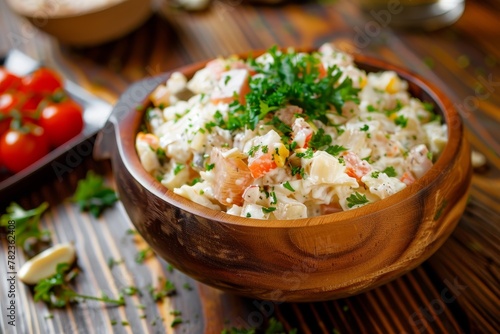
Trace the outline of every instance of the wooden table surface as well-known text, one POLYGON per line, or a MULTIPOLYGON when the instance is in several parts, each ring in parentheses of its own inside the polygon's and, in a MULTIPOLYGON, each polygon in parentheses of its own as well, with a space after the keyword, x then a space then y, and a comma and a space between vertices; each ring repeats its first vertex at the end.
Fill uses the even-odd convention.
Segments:
MULTIPOLYGON (((356 34, 367 27, 374 18, 364 17, 351 1, 300 2, 277 6, 251 6, 241 0, 214 0, 208 11, 191 13, 173 9, 154 15, 136 31, 120 39, 101 46, 81 49, 64 46, 11 13, 4 2, 0 0, 0 55, 14 47, 62 72, 69 78, 112 104, 130 82, 200 60, 277 45, 284 46, 318 46, 325 42, 334 42, 346 50, 357 51, 401 65, 437 83, 451 98, 462 115, 472 147, 486 156, 488 165, 474 172, 469 204, 455 232, 438 252, 422 265, 408 274, 384 286, 364 294, 329 302, 296 304, 286 303, 278 304, 242 298, 221 292, 196 282, 153 255, 140 265, 134 257, 148 246, 138 237, 126 233, 132 226, 120 202, 98 219, 84 213, 66 199, 74 193, 77 183, 90 168, 103 175, 112 187, 115 181, 109 162, 97 162, 88 157, 60 182, 51 174, 44 175, 41 184, 23 189, 22 196, 11 198, 26 208, 32 208, 47 200, 51 206, 42 219, 42 225, 51 231, 53 243, 74 241, 78 252, 78 264, 83 270, 76 282, 76 289, 81 293, 97 295, 103 291, 112 297, 128 286, 137 286, 140 293, 125 297, 127 304, 121 307, 106 306, 98 302, 87 302, 62 309, 50 310, 42 303, 35 303, 31 291, 18 280, 16 288, 17 319, 15 329, 6 323, 7 283, 3 275, 0 281, 0 333, 217 333, 225 328, 238 327, 265 329, 271 316, 281 322, 287 332, 294 328, 300 333, 493 333, 500 332, 500 251, 500 93, 500 8, 495 1, 467 1, 464 15, 451 27, 430 33, 381 28, 379 34, 362 41, 356 34), (155 304, 148 290, 149 286, 157 287, 163 279, 170 279, 178 287, 175 295, 155 304), (172 328, 173 310, 181 311, 183 323, 172 328), (111 258, 119 262, 111 268, 107 264, 111 258)), ((6 272, 6 239, 1 235, 0 272, 6 272)), ((18 251, 16 260, 19 267, 27 259, 18 251)))

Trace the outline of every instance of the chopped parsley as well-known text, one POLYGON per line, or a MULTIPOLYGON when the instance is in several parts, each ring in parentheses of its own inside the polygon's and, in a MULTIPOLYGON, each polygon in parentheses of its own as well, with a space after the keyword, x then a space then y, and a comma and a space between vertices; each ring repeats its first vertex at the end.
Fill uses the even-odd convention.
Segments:
POLYGON ((285 181, 287 182, 283 183, 283 187, 292 192, 293 192, 296 190, 290 185, 289 181, 285 181))
POLYGON ((333 156, 337 156, 338 155, 342 152, 347 150, 348 149, 342 146, 336 145, 332 145, 334 146, 329 146, 325 151, 333 156))
POLYGON ((127 295, 130 296, 137 294, 139 291, 137 287, 133 286, 129 286, 122 289, 122 292, 127 295))
POLYGON ((110 270, 116 265, 123 263, 123 260, 116 260, 110 257, 111 258, 109 258, 107 263, 110 270))
POLYGON ((367 111, 370 112, 375 112, 378 110, 372 105, 368 105, 367 107, 367 111))
POLYGON ((394 167, 390 166, 386 167, 388 168, 385 168, 382 172, 386 174, 390 177, 396 177, 397 175, 396 171, 395 171, 394 167))
POLYGON ((18 204, 13 201, 6 210, 6 213, 0 217, 0 226, 8 227, 10 222, 11 224, 13 220, 16 228, 13 230, 9 228, 7 233, 15 233, 15 241, 18 246, 24 249, 28 247, 29 242, 25 243, 28 239, 32 238, 38 241, 42 241, 50 237, 50 231, 46 230, 40 229, 40 219, 43 213, 50 205, 46 202, 43 203, 35 209, 26 210, 18 204))
POLYGON ((359 129, 362 131, 366 131, 365 132, 369 130, 369 126, 367 124, 363 124, 365 125, 359 129))
POLYGON ((159 147, 155 150, 155 152, 157 157, 160 164, 163 164, 166 160, 167 159, 165 150, 163 148, 159 147))
POLYGON ((175 327, 180 324, 183 323, 183 319, 179 317, 175 317, 170 326, 173 327, 175 327))
POLYGON ((185 165, 183 164, 176 164, 176 165, 174 169, 174 175, 176 175, 180 173, 185 167, 185 165))
POLYGON ((276 204, 278 202, 276 194, 273 190, 270 194, 271 198, 271 204, 276 204))
POLYGON ((292 176, 294 176, 298 174, 303 178, 304 176, 304 169, 302 167, 298 166, 296 166, 290 165, 292 176))
POLYGON ((396 100, 396 105, 393 109, 387 110, 385 110, 386 115, 389 116, 401 110, 403 107, 404 106, 400 100, 396 100))
POLYGON ((118 200, 118 198, 114 190, 105 186, 103 178, 90 170, 87 174, 85 179, 79 181, 75 193, 71 199, 73 202, 77 203, 81 211, 89 211, 94 217, 98 217, 102 213, 105 208, 110 207, 118 200))
POLYGON ((205 169, 207 170, 205 171, 209 171, 211 170, 215 167, 215 163, 211 163, 213 164, 206 164, 205 169))
POLYGON ((262 211, 264 214, 270 213, 276 210, 276 207, 264 207, 263 206, 262 211))
POLYGON ((407 126, 408 118, 407 118, 403 115, 399 115, 394 121, 396 125, 398 125, 404 128, 407 126))
POLYGON ((434 105, 432 103, 426 102, 422 102, 422 104, 425 110, 431 112, 433 112, 434 108, 434 105))
POLYGON ((253 157, 255 153, 259 150, 260 146, 261 145, 254 145, 256 146, 252 146, 248 152, 248 156, 253 157))
POLYGON ((297 153, 296 152, 296 156, 300 158, 310 159, 312 158, 314 153, 312 149, 310 148, 309 147, 306 151, 297 153))
POLYGON ((374 178, 378 178, 378 177, 380 173, 379 171, 375 171, 371 173, 371 177, 374 178))
POLYGON ((326 134, 323 128, 319 128, 317 132, 313 134, 309 142, 308 141, 308 146, 313 149, 319 150, 330 145, 332 142, 332 138, 330 135, 326 134))
POLYGON ((230 104, 227 124, 221 123, 221 127, 231 130, 247 127, 253 131, 256 127, 258 122, 279 109, 287 105, 294 105, 303 109, 307 118, 311 120, 318 120, 328 125, 328 119, 325 115, 334 108, 340 115, 345 101, 352 101, 359 103, 358 93, 359 89, 353 87, 352 79, 346 77, 343 81, 339 81, 343 74, 337 66, 328 67, 326 76, 320 75, 320 60, 317 54, 299 55, 295 52, 282 52, 275 46, 267 51, 273 62, 266 64, 257 63, 254 59, 250 59, 248 63, 258 75, 252 77, 249 82, 251 91, 245 96, 246 103, 242 106, 237 100, 230 104))
POLYGON ((145 248, 137 253, 135 257, 135 261, 140 264, 142 264, 147 258, 153 254, 153 252, 152 248, 148 247, 145 248))
POLYGON ((191 181, 190 185, 192 186, 198 183, 203 182, 203 179, 201 178, 195 178, 191 181))
POLYGON ((161 301, 166 297, 173 296, 176 292, 176 288, 174 284, 169 280, 166 280, 161 288, 157 290, 151 286, 149 287, 149 291, 151 296, 155 302, 160 301, 161 301))
POLYGON ((348 204, 346 205, 350 208, 354 207, 356 205, 362 205, 368 203, 369 203, 369 201, 366 197, 365 195, 362 195, 357 192, 351 194, 346 200, 348 204))

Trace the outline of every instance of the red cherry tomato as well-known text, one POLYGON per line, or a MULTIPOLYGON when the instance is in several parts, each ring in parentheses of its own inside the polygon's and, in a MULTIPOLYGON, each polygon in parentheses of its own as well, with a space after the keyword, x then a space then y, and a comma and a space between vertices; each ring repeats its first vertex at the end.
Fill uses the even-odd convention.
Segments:
POLYGON ((3 67, 0 67, 0 93, 2 93, 8 90, 9 89, 16 89, 21 83, 21 78, 11 73, 3 67))
POLYGON ((19 100, 19 96, 18 94, 14 92, 15 93, 4 93, 0 95, 0 113, 5 114, 6 114, 11 110, 17 106, 20 101, 19 100))
POLYGON ((63 82, 59 75, 55 72, 49 69, 45 68, 39 68, 29 75, 22 78, 22 84, 21 91, 39 94, 50 94, 63 87, 63 82))
POLYGON ((0 159, 3 163, 11 172, 16 173, 24 169, 46 155, 49 151, 49 146, 43 128, 34 124, 26 124, 25 126, 29 131, 10 129, 1 136, 0 143, 0 159))
POLYGON ((49 104, 42 110, 38 124, 43 127, 48 137, 51 146, 56 147, 61 145, 81 132, 83 128, 83 117, 82 115, 83 111, 81 107, 73 101, 69 99, 67 99, 62 102, 49 104))
POLYGON ((0 136, 8 130, 10 126, 11 119, 9 118, 3 118, 1 114, 0 116, 0 136))

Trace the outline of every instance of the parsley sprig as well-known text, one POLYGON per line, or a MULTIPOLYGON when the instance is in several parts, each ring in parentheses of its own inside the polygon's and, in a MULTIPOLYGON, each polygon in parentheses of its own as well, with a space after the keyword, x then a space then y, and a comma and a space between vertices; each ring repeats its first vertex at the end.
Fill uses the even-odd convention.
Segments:
POLYGON ((85 179, 79 181, 76 191, 72 198, 73 202, 77 203, 82 211, 89 211, 93 216, 97 217, 102 213, 105 208, 110 207, 118 200, 118 198, 114 190, 105 186, 103 178, 92 171, 89 171, 85 179))
POLYGON ((326 114, 334 108, 338 114, 342 114, 342 107, 346 101, 354 101, 359 104, 358 89, 354 88, 349 77, 340 82, 343 72, 336 66, 329 67, 326 71, 326 75, 319 70, 322 66, 317 53, 307 54, 299 54, 295 52, 282 52, 275 46, 267 51, 272 59, 270 64, 261 64, 253 59, 249 59, 249 64, 257 74, 250 79, 249 83, 251 91, 245 96, 246 104, 242 105, 237 101, 231 102, 227 121, 220 124, 231 131, 246 126, 252 130, 256 127, 258 122, 273 112, 289 104, 297 106, 303 109, 306 116, 311 120, 319 120, 325 124, 329 123, 326 114))
POLYGON ((318 150, 323 150, 332 155, 335 156, 339 155, 342 152, 348 149, 340 145, 331 145, 332 141, 332 137, 330 135, 326 134, 323 128, 319 128, 317 132, 313 134, 308 144, 310 148, 318 150))
POLYGON ((369 201, 366 197, 365 195, 361 195, 360 193, 356 192, 352 194, 346 199, 346 200, 348 204, 346 205, 350 208, 354 207, 356 205, 362 205, 368 203, 369 203, 369 201))
POLYGON ((26 250, 25 243, 28 239, 33 238, 37 241, 43 241, 50 237, 50 231, 40 229, 40 219, 42 214, 49 206, 47 202, 42 203, 41 205, 34 209, 26 210, 17 203, 13 202, 6 208, 6 213, 1 216, 0 221, 0 226, 8 226, 10 221, 15 221, 15 232, 16 244, 26 250))
POLYGON ((69 263, 61 263, 57 265, 56 274, 40 281, 34 288, 35 293, 34 298, 35 302, 42 301, 52 307, 61 308, 71 303, 77 302, 81 300, 94 300, 115 304, 121 306, 126 304, 122 295, 120 295, 119 299, 112 299, 103 294, 102 297, 89 296, 80 294, 75 291, 70 287, 69 283, 76 277, 78 273, 77 269, 68 270, 70 269, 69 263))

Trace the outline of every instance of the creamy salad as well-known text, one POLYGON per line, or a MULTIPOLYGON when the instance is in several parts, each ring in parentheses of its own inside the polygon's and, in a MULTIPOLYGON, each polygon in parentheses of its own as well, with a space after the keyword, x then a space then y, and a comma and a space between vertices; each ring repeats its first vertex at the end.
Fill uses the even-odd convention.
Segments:
POLYGON ((325 44, 315 53, 300 53, 292 50, 282 51, 272 48, 259 57, 245 60, 234 57, 211 60, 189 80, 182 73, 173 73, 166 83, 158 87, 150 96, 151 105, 145 113, 145 126, 136 136, 136 148, 144 168, 175 193, 211 209, 221 210, 233 215, 259 219, 297 219, 354 209, 388 197, 415 182, 431 168, 447 141, 447 127, 432 110, 432 106, 411 96, 408 91, 408 84, 394 72, 368 73, 356 67, 351 56, 338 50, 332 44, 325 44))

